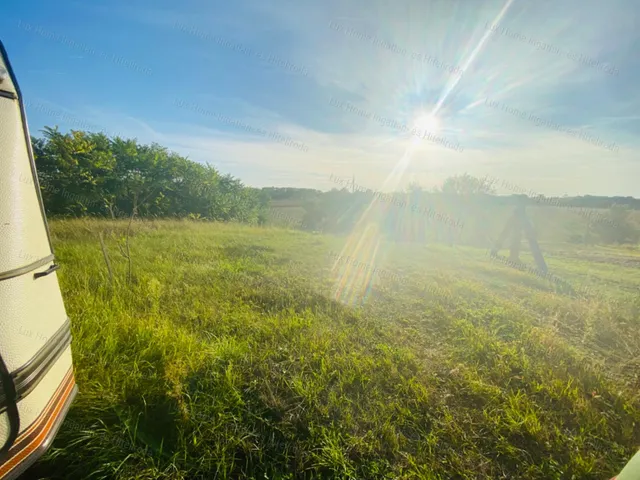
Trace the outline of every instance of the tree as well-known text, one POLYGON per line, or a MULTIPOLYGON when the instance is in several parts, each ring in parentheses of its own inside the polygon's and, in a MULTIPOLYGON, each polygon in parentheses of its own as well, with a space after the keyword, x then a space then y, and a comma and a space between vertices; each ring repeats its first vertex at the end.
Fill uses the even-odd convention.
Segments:
MULTIPOLYGON (((465 173, 447 178, 442 185, 441 193, 444 194, 448 210, 452 217, 462 220, 465 225, 465 234, 468 240, 474 244, 487 246, 488 233, 490 228, 486 213, 488 208, 487 196, 495 193, 495 188, 492 181, 488 181, 487 177, 481 179, 465 173)), ((456 239, 460 242, 461 231, 449 228, 447 234, 449 243, 453 244, 456 239)))
POLYGON ((637 243, 640 237, 640 233, 637 229, 631 222, 629 217, 631 212, 628 206, 614 204, 608 212, 605 218, 599 219, 595 222, 593 229, 596 235, 605 243, 629 243, 633 244, 637 243))
POLYGON ((415 181, 411 181, 406 188, 406 192, 412 194, 418 194, 422 193, 423 189, 421 185, 417 182, 415 181))
POLYGON ((103 134, 73 131, 63 135, 57 128, 45 127, 42 138, 32 138, 32 144, 47 215, 64 215, 129 216, 135 213, 142 216, 166 217, 170 216, 187 217, 191 214, 199 218, 224 221, 235 220, 256 223, 266 208, 268 199, 256 190, 246 187, 237 179, 229 175, 221 175, 214 167, 193 162, 157 144, 141 145, 134 139, 110 138, 103 134))
POLYGON ((461 175, 457 175, 447 178, 442 185, 442 193, 462 195, 481 194, 494 194, 496 191, 493 182, 488 182, 486 178, 481 180, 466 173, 461 175))

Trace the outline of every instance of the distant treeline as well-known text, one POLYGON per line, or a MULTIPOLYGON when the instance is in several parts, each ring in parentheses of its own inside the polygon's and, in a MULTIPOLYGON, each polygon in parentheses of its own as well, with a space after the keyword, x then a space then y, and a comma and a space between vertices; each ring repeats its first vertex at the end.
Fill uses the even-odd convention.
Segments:
MULTIPOLYGON (((437 241, 475 243, 495 229, 490 223, 500 226, 504 220, 499 212, 517 204, 564 207, 583 217, 586 228, 572 227, 570 241, 637 242, 637 230, 629 218, 629 209, 640 209, 640 200, 629 197, 597 197, 549 198, 512 188, 516 195, 495 196, 495 180, 479 179, 465 174, 449 178, 437 190, 427 191, 414 184, 402 192, 382 193, 360 187, 352 180, 331 176, 332 181, 341 186, 327 192, 311 189, 270 187, 261 189, 246 187, 239 179, 221 173, 214 167, 192 161, 157 144, 143 145, 134 140, 110 137, 102 133, 74 131, 64 134, 53 128, 45 127, 42 138, 32 138, 39 182, 47 214, 51 216, 96 216, 119 218, 135 215, 142 217, 184 217, 197 219, 262 224, 280 213, 272 207, 277 204, 288 204, 304 211, 301 217, 290 221, 291 226, 308 230, 341 233, 351 232, 367 211, 367 222, 377 225, 380 233, 399 236, 416 241, 437 241)), ((20 181, 33 182, 29 176, 20 181)))
POLYGON ((554 198, 527 192, 503 181, 501 187, 517 193, 512 195, 496 195, 496 179, 478 178, 466 174, 449 177, 439 188, 427 190, 414 183, 403 191, 385 193, 365 188, 357 184, 353 178, 340 178, 332 174, 330 180, 339 186, 327 192, 312 189, 278 188, 271 187, 262 189, 274 203, 283 207, 303 207, 302 228, 333 233, 351 232, 366 211, 366 221, 377 226, 378 232, 386 236, 408 241, 456 243, 486 245, 488 239, 498 236, 514 207, 518 205, 541 207, 536 216, 549 217, 540 221, 546 231, 554 230, 553 239, 578 243, 638 243, 639 232, 630 215, 632 209, 640 209, 640 200, 630 197, 597 197, 593 196, 554 198), (541 213, 546 207, 555 207, 560 211, 551 217, 541 213))
MULTIPOLYGON (((90 216, 121 217, 135 213, 143 217, 187 217, 226 221, 232 220, 253 223, 264 222, 269 199, 260 190, 246 187, 238 179, 220 173, 214 167, 189 160, 157 144, 143 145, 132 139, 110 138, 104 134, 75 131, 65 134, 48 127, 43 131, 43 138, 32 138, 34 153, 41 190, 47 214, 53 216, 90 216)), ((20 178, 24 182, 32 182, 32 178, 20 178)))
MULTIPOLYGON (((504 185, 513 193, 509 195, 492 195, 491 189, 485 190, 479 188, 475 191, 463 192, 470 195, 476 194, 497 205, 515 205, 523 200, 527 205, 551 206, 572 208, 577 209, 581 208, 590 209, 608 209, 615 205, 626 206, 634 210, 640 210, 640 198, 616 196, 611 197, 586 195, 570 197, 548 197, 525 189, 503 180, 500 184, 504 185)), ((294 202, 305 201, 319 198, 326 193, 320 190, 305 188, 281 187, 267 187, 262 189, 272 200, 290 200, 294 202)), ((375 190, 361 188, 356 184, 352 185, 348 183, 342 183, 343 188, 334 190, 342 190, 355 193, 360 192, 368 192, 375 195, 375 190)), ((440 189, 436 189, 432 191, 422 190, 422 195, 447 194, 440 189)), ((481 184, 486 179, 477 179, 481 184)), ((451 191, 448 193, 463 193, 461 192, 451 191)), ((397 194, 406 194, 406 192, 397 192, 397 194)), ((488 186, 497 184, 489 182, 488 186)))

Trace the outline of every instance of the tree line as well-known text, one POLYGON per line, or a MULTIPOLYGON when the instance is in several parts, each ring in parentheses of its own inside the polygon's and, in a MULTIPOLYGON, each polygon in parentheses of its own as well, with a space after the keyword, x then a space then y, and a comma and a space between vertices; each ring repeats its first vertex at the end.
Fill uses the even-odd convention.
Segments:
POLYGON ((439 186, 428 191, 414 182, 402 191, 387 193, 377 192, 357 185, 354 179, 331 176, 331 180, 340 186, 328 192, 314 191, 307 189, 270 189, 270 196, 282 204, 304 206, 303 228, 325 232, 344 233, 350 232, 367 211, 367 217, 375 222, 385 236, 407 241, 457 243, 481 246, 486 244, 488 239, 498 235, 514 207, 527 205, 539 220, 538 227, 555 240, 576 243, 619 243, 636 244, 640 238, 640 230, 631 213, 640 207, 640 201, 630 197, 595 197, 591 196, 558 198, 520 193, 509 195, 496 195, 496 181, 464 174, 450 177, 439 186), (558 212, 549 216, 544 211, 552 206, 558 212))
MULTIPOLYGON (((435 190, 428 191, 413 183, 403 191, 386 194, 356 187, 354 179, 336 181, 343 188, 335 188, 327 192, 311 189, 269 187, 261 189, 245 186, 239 179, 221 173, 213 166, 192 161, 155 143, 146 146, 135 140, 76 130, 63 134, 56 128, 45 127, 40 138, 31 138, 39 180, 47 216, 95 216, 113 218, 136 216, 166 218, 171 217, 264 224, 274 213, 273 204, 283 202, 302 207, 304 214, 294 225, 302 229, 341 233, 349 232, 376 198, 378 203, 376 218, 382 231, 392 235, 402 234, 418 241, 430 240, 452 242, 454 237, 471 244, 486 234, 492 216, 499 224, 496 207, 509 207, 523 202, 528 205, 562 207, 580 214, 586 221, 583 228, 572 228, 568 240, 576 242, 637 243, 639 235, 636 226, 630 219, 630 209, 640 208, 640 201, 632 198, 578 197, 549 200, 524 194, 495 196, 495 182, 464 175, 451 177, 435 190)), ((20 178, 24 182, 31 182, 31 178, 20 178)))
POLYGON ((63 134, 56 128, 45 127, 42 138, 32 138, 32 142, 38 177, 47 214, 51 216, 100 216, 114 218, 136 214, 142 217, 188 217, 222 221, 232 220, 250 223, 259 223, 265 221, 268 197, 258 189, 244 186, 239 179, 221 173, 213 167, 192 161, 157 144, 143 145, 133 139, 111 138, 102 133, 75 131, 63 134))

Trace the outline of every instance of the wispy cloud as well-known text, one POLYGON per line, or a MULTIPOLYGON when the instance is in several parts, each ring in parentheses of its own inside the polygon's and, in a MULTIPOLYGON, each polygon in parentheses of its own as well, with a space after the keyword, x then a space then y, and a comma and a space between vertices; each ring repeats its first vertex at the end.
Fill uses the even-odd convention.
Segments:
POLYGON ((257 51, 246 45, 243 45, 227 38, 204 31, 192 25, 187 25, 181 22, 176 21, 174 27, 181 32, 194 36, 201 40, 214 43, 219 46, 241 54, 252 57, 260 61, 287 71, 307 76, 308 74, 307 69, 298 65, 293 64, 289 61, 277 56, 272 53, 261 51, 257 51))
POLYGON ((618 68, 600 60, 597 60, 581 53, 565 50, 560 46, 544 42, 534 38, 528 37, 519 32, 512 31, 507 27, 499 27, 495 25, 490 25, 487 21, 486 28, 496 35, 503 35, 508 38, 527 43, 533 46, 537 50, 557 55, 560 55, 574 61, 579 62, 584 65, 601 69, 607 73, 613 75, 619 75, 618 68))
POLYGON ((266 138, 290 147, 297 149, 306 153, 310 150, 307 145, 298 142, 282 134, 272 131, 268 131, 253 125, 250 125, 237 119, 233 119, 219 112, 213 112, 206 109, 195 103, 189 102, 182 100, 175 99, 174 104, 180 108, 184 108, 214 119, 219 122, 243 131, 247 134, 257 138, 266 138))
POLYGON ((598 137, 590 134, 584 131, 579 131, 570 129, 555 122, 540 117, 531 112, 515 108, 498 101, 487 98, 485 101, 485 105, 491 108, 496 108, 509 114, 526 121, 532 122, 535 126, 549 128, 561 132, 588 142, 595 145, 617 153, 619 149, 618 145, 605 143, 598 137))
POLYGON ((377 37, 369 32, 364 31, 360 31, 335 21, 331 20, 328 26, 333 30, 349 37, 368 42, 377 47, 386 49, 392 52, 409 58, 417 61, 424 62, 437 68, 445 70, 452 74, 461 75, 462 71, 458 66, 445 63, 432 54, 421 52, 410 51, 405 48, 394 43, 377 37))

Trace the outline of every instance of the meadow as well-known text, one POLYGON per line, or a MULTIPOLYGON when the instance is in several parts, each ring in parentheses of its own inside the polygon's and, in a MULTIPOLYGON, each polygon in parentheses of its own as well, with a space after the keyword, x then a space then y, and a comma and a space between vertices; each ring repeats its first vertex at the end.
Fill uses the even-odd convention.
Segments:
POLYGON ((560 291, 554 283, 491 260, 486 248, 381 241, 374 258, 368 250, 367 264, 395 274, 379 275, 334 260, 351 239, 284 228, 197 221, 133 221, 127 249, 128 220, 71 219, 50 222, 60 270, 58 275, 72 326, 74 363, 80 392, 50 451, 24 478, 75 479, 160 479, 607 479, 616 474, 640 446, 640 250, 636 247, 576 245, 542 238, 541 245, 551 272, 575 286, 579 294, 560 291))

